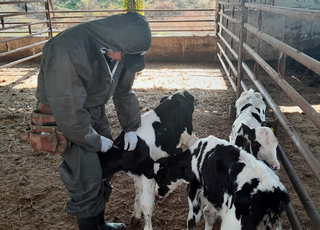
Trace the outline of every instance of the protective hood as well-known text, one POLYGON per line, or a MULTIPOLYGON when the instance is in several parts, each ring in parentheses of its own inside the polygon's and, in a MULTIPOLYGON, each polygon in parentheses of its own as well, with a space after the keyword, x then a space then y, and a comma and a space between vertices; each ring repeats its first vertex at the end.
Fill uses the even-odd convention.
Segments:
POLYGON ((151 43, 152 39, 150 27, 145 17, 137 13, 133 12, 129 12, 125 14, 120 14, 111 16, 104 19, 93 21, 88 23, 88 32, 95 40, 99 42, 102 46, 114 51, 120 52, 124 54, 132 54, 141 52, 149 50, 151 43))

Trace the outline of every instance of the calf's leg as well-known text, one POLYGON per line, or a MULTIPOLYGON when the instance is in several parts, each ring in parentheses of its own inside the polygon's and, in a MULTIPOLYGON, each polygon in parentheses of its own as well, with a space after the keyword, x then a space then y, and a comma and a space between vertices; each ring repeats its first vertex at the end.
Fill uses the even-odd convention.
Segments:
MULTIPOLYGON (((189 212, 188 216, 187 229, 190 230, 194 230, 202 215, 202 209, 203 207, 201 201, 201 194, 200 196, 201 191, 199 190, 197 190, 196 194, 193 200, 192 198, 191 200, 190 195, 190 193, 188 198, 189 208, 189 212)), ((192 185, 190 188, 191 192, 192 190, 192 185)))
POLYGON ((131 221, 132 224, 136 224, 140 223, 141 215, 142 211, 141 204, 142 191, 143 192, 142 180, 141 176, 136 176, 136 175, 132 177, 134 177, 134 181, 135 193, 136 193, 134 203, 134 208, 131 221))
POLYGON ((203 214, 205 222, 205 230, 212 230, 214 223, 215 223, 218 216, 218 212, 211 203, 208 202, 206 206, 205 206, 203 210, 203 214))
POLYGON ((154 206, 155 194, 154 195, 155 189, 155 181, 152 179, 147 179, 145 176, 141 176, 143 190, 141 198, 141 206, 143 214, 144 214, 145 224, 144 230, 152 230, 152 223, 151 218, 152 220, 152 214, 154 206))
POLYGON ((232 207, 228 207, 227 210, 221 212, 221 220, 222 218, 221 226, 221 230, 239 229, 242 229, 241 225, 241 221, 236 218, 235 211, 235 207, 233 204, 232 207))

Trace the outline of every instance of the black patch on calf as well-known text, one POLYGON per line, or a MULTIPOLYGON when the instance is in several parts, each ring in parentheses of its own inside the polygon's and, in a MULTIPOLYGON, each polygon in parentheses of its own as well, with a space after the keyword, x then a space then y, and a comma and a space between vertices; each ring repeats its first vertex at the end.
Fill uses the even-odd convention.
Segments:
POLYGON ((169 189, 168 185, 169 185, 173 182, 175 182, 180 179, 183 179, 189 182, 191 174, 191 154, 189 149, 184 152, 180 147, 174 151, 167 157, 164 157, 157 160, 156 163, 159 163, 159 169, 157 173, 154 177, 159 187, 158 192, 159 196, 165 196, 169 189))
POLYGON ((251 141, 251 152, 255 157, 256 159, 258 154, 258 153, 260 149, 261 145, 259 142, 255 141, 251 141))
POLYGON ((241 216, 248 214, 251 212, 251 205, 252 205, 250 201, 251 199, 251 194, 255 188, 257 188, 259 181, 256 177, 249 182, 245 183, 241 189, 242 190, 235 190, 233 191, 237 191, 234 196, 234 204, 236 208, 236 218, 239 219, 240 219, 241 216))
POLYGON ((170 152, 174 150, 178 143, 179 143, 180 135, 179 133, 173 134, 175 133, 169 133, 170 129, 169 131, 162 123, 158 122, 154 122, 152 125, 155 133, 156 139, 156 145, 158 148, 161 144, 161 149, 166 152, 170 152))
POLYGON ((117 139, 113 142, 120 148, 113 147, 105 153, 99 152, 97 153, 99 158, 102 170, 103 178, 107 178, 112 175, 120 171, 130 172, 136 175, 145 175, 148 179, 152 179, 154 177, 154 173, 153 168, 154 162, 149 153, 150 149, 146 143, 138 137, 138 142, 136 147, 134 151, 127 151, 123 150, 123 137, 124 133, 121 133, 117 139))
POLYGON ((206 154, 206 158, 204 160, 204 164, 200 170, 202 177, 202 186, 204 190, 204 196, 207 197, 208 201, 213 204, 215 208, 219 210, 222 206, 223 202, 223 194, 226 192, 231 195, 231 192, 233 188, 233 181, 229 181, 229 170, 232 164, 239 160, 240 153, 239 149, 231 145, 226 146, 224 145, 218 145, 206 154))
POLYGON ((247 230, 255 230, 266 214, 267 214, 268 218, 268 222, 274 225, 279 218, 281 214, 289 203, 290 202, 290 198, 287 192, 278 188, 274 188, 274 191, 261 191, 259 190, 253 194, 249 204, 248 204, 251 208, 250 212, 242 215, 241 220, 242 226, 247 230))
MULTIPOLYGON (((232 181, 236 181, 238 174, 242 172, 242 171, 245 166, 245 164, 241 162, 236 162, 232 164, 231 165, 229 172, 229 180, 232 181)), ((237 184, 234 184, 234 185, 233 189, 236 190, 237 188, 237 184)))
POLYGON ((260 149, 261 145, 260 143, 256 141, 256 138, 255 129, 250 129, 247 125, 243 124, 242 123, 243 132, 243 136, 246 136, 247 134, 248 141, 246 138, 245 141, 241 145, 237 145, 240 144, 240 140, 239 139, 238 144, 236 143, 237 146, 245 148, 244 149, 244 150, 252 154, 257 158, 258 153, 260 149))
MULTIPOLYGON (((194 207, 193 205, 193 212, 197 215, 200 211, 200 206, 199 205, 195 205, 194 207)), ((197 203, 200 204, 201 202, 201 200, 199 199, 197 203)), ((200 196, 198 197, 200 198, 200 196)))
POLYGON ((241 135, 240 135, 236 137, 235 145, 236 145, 243 148, 245 151, 250 152, 250 141, 245 138, 241 135))
POLYGON ((196 226, 195 218, 193 215, 192 219, 189 219, 187 225, 189 230, 190 229, 194 229, 196 226))
MULTIPOLYGON (((188 229, 194 229, 196 225, 195 218, 195 216, 200 215, 198 214, 202 211, 201 208, 201 196, 197 196, 198 199, 197 202, 194 202, 194 199, 192 199, 193 203, 193 215, 191 219, 188 219, 188 229)), ((201 192, 200 187, 196 193, 201 192)), ((190 196, 190 192, 189 195, 189 199, 191 199, 190 196)))
POLYGON ((170 189, 169 188, 166 184, 161 183, 158 179, 158 182, 155 176, 155 180, 157 181, 158 187, 159 185, 158 192, 157 190, 159 196, 163 197, 168 193, 170 189))
POLYGON ((246 125, 242 123, 243 135, 243 136, 248 135, 248 137, 250 140, 254 140, 256 139, 255 130, 256 129, 251 129, 246 125))
POLYGON ((195 149, 194 150, 192 153, 192 155, 194 155, 197 159, 200 153, 200 151, 202 148, 206 148, 201 146, 205 145, 206 147, 207 143, 208 142, 203 143, 201 140, 198 144, 198 147, 195 149))
POLYGON ((239 135, 240 131, 241 133, 242 127, 241 125, 237 132, 239 135))
MULTIPOLYGON (((208 153, 209 152, 205 151, 208 144, 208 142, 204 142, 202 146, 201 147, 201 152, 200 150, 199 152, 200 148, 198 148, 194 155, 198 158, 197 166, 198 170, 200 168, 200 164, 204 156, 205 158, 208 153)), ((201 172, 200 175, 201 177, 201 172)))
POLYGON ((240 113, 247 108, 253 105, 250 103, 249 103, 245 105, 241 108, 240 113))
POLYGON ((199 190, 201 186, 200 181, 195 178, 195 177, 194 175, 193 180, 188 181, 190 182, 190 187, 188 197, 189 195, 189 199, 193 201, 195 198, 198 192, 198 188, 199 190))
POLYGON ((194 109, 194 97, 186 91, 182 93, 177 93, 173 95, 169 98, 163 98, 161 102, 154 110, 157 115, 160 119, 160 122, 155 122, 152 124, 155 131, 156 142, 156 146, 161 146, 161 149, 166 152, 170 152, 174 151, 175 147, 179 144, 181 135, 185 130, 191 135, 193 131, 192 120, 192 116, 194 109))
POLYGON ((251 113, 254 118, 260 123, 262 122, 261 118, 259 114, 255 113, 251 112, 253 113, 251 113))

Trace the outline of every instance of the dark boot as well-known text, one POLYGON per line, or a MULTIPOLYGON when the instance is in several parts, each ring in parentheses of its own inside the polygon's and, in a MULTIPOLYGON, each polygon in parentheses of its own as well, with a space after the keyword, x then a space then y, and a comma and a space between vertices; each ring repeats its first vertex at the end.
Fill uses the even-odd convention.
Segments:
POLYGON ((126 227, 126 225, 122 223, 106 223, 104 220, 104 209, 101 213, 100 212, 98 216, 99 224, 99 230, 110 230, 125 229, 126 227))
POLYGON ((99 221, 97 216, 93 217, 85 218, 77 218, 79 229, 80 230, 99 230, 99 221))

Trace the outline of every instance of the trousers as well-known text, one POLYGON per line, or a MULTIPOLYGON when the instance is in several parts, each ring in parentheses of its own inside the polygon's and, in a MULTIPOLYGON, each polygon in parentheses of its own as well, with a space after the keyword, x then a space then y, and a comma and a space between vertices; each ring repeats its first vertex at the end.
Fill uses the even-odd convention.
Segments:
MULTIPOLYGON (((109 183, 112 177, 102 179, 102 171, 97 153, 89 151, 83 147, 72 142, 70 148, 60 155, 63 159, 63 160, 59 167, 60 177, 69 192, 70 196, 67 201, 67 213, 78 218, 86 218, 96 216, 103 210, 105 209, 105 205, 112 191, 112 187, 109 183)), ((109 124, 105 114, 104 106, 99 107, 88 110, 92 117, 92 126, 99 134, 112 139, 110 132, 109 124)))

